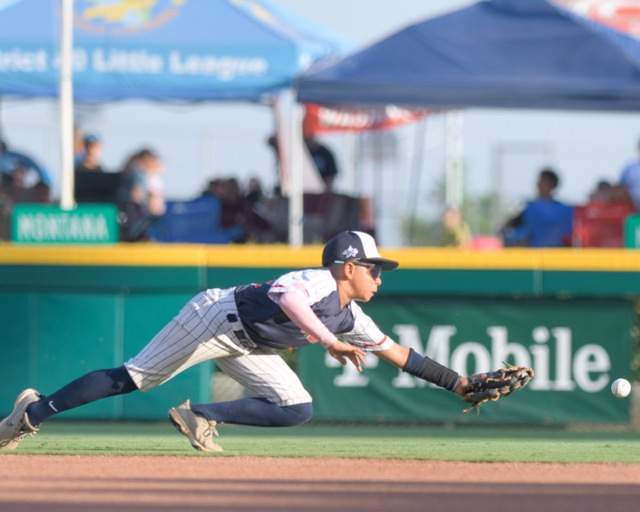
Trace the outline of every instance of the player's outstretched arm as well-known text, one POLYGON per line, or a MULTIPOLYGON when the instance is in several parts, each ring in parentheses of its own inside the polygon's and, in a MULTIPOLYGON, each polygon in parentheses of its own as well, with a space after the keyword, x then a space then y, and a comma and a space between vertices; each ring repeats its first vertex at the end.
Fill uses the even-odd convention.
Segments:
POLYGON ((462 392, 463 386, 460 384, 467 379, 461 376, 456 372, 434 361, 428 357, 423 356, 419 354, 412 349, 402 346, 394 342, 393 346, 386 350, 374 352, 380 358, 399 368, 405 372, 422 379, 454 392, 462 396, 462 392))
POLYGON ((384 360, 410 374, 449 390, 462 397, 470 406, 463 411, 468 412, 474 408, 478 408, 483 404, 490 401, 495 401, 524 387, 535 376, 532 368, 512 365, 505 363, 506 367, 493 372, 476 374, 469 376, 463 376, 452 370, 443 366, 427 357, 419 355, 414 350, 395 344, 389 349, 374 353, 384 360))

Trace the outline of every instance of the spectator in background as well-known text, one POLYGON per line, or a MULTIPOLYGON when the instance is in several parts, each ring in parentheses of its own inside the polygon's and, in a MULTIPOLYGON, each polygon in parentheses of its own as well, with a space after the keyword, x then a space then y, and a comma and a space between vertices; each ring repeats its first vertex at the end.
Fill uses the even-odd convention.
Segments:
POLYGON ((21 203, 48 203, 50 199, 50 179, 47 171, 30 157, 22 153, 10 150, 4 141, 0 140, 0 200, 3 210, 10 212, 14 204, 21 203))
MULTIPOLYGON (((338 172, 336 161, 334 156, 330 149, 318 141, 311 135, 304 135, 304 143, 313 163, 325 186, 325 191, 330 192, 333 190, 334 182, 338 172)), ((280 165, 280 153, 278 143, 278 139, 276 134, 272 134, 267 140, 267 144, 271 147, 274 152, 277 169, 280 165)))
POLYGON ((79 161, 76 165, 75 170, 77 172, 105 172, 100 162, 101 154, 102 156, 103 147, 102 143, 96 135, 92 134, 88 134, 83 138, 84 149, 83 153, 79 161))
POLYGON ((267 139, 267 145, 272 149, 275 160, 275 175, 277 178, 278 184, 282 179, 280 166, 281 164, 280 152, 278 144, 277 134, 273 133, 267 139))
POLYGON ((76 168, 84 158, 85 146, 83 130, 78 124, 74 125, 73 135, 74 157, 74 168, 76 168))
POLYGON ((614 204, 618 205, 623 204, 627 206, 633 206, 634 211, 635 209, 634 204, 631 196, 626 186, 619 184, 613 185, 609 182, 605 180, 602 180, 597 183, 595 188, 589 195, 589 200, 587 204, 614 204))
POLYGON ((246 191, 245 192, 236 178, 217 178, 209 181, 203 195, 219 198, 221 207, 220 216, 220 226, 231 243, 262 243, 274 241, 273 224, 273 215, 269 208, 259 180, 255 177, 249 180, 246 191))
POLYGON ((37 181, 31 184, 28 177, 29 171, 25 166, 17 165, 9 175, 10 179, 7 185, 8 192, 14 203, 48 203, 50 190, 48 186, 44 185, 41 181, 37 181))
POLYGON ((596 186, 589 196, 589 203, 608 203, 611 198, 612 187, 611 183, 606 180, 600 180, 596 185, 596 186))
POLYGON ((10 198, 13 203, 22 203, 31 202, 31 187, 28 186, 27 181, 27 170, 24 166, 16 165, 10 173, 6 174, 6 178, 3 186, 3 190, 10 198))
MULTIPOLYGON (((222 198, 221 225, 228 233, 232 242, 237 243, 258 243, 264 241, 264 236, 271 227, 269 220, 260 209, 256 207, 256 204, 249 201, 240 184, 236 178, 228 178, 225 183, 224 193, 222 198)), ((254 194, 254 198, 259 197, 254 194)))
POLYGON ((0 240, 7 240, 11 238, 11 218, 14 206, 20 203, 49 203, 50 199, 50 187, 39 180, 34 183, 30 183, 29 176, 30 170, 14 161, 12 169, 6 173, 0 173, 2 180, 0 183, 0 240))
POLYGON ((621 173, 619 183, 626 188, 632 200, 636 210, 640 210, 640 140, 637 146, 637 156, 624 167, 621 173))
POLYGON ((560 182, 557 172, 550 168, 545 168, 539 174, 537 184, 537 197, 527 203, 524 209, 516 216, 508 221, 501 229, 501 233, 505 246, 548 247, 557 247, 570 246, 573 226, 573 207, 557 200, 553 196, 560 182))
POLYGON ((263 202, 265 198, 260 180, 255 177, 251 177, 248 182, 245 193, 245 200, 252 205, 255 205, 263 202))
POLYGON ((273 243, 278 241, 277 234, 274 229, 276 222, 275 206, 271 198, 264 194, 262 184, 258 178, 253 177, 248 180, 244 199, 249 211, 247 228, 249 232, 248 241, 258 243, 273 243))
POLYGON ((460 210, 456 208, 447 208, 443 214, 442 219, 442 230, 441 245, 447 247, 457 247, 464 248, 470 245, 472 238, 471 230, 468 224, 464 221, 460 210))
POLYGON ((624 247, 624 225, 627 217, 636 211, 626 188, 622 185, 612 185, 608 182, 603 180, 598 183, 593 191, 589 196, 589 200, 586 204, 576 206, 574 212, 573 234, 572 241, 574 247, 624 247))
POLYGON ((221 201, 225 195, 226 180, 220 178, 216 178, 209 181, 203 195, 208 195, 216 198, 221 201))
POLYGON ((308 150, 318 172, 324 183, 327 192, 331 192, 333 189, 335 179, 338 173, 338 170, 334 155, 328 148, 311 136, 305 136, 304 141, 305 145, 308 150))
POLYGON ((221 200, 221 214, 220 225, 229 233, 231 242, 242 243, 247 241, 247 232, 246 227, 248 219, 248 208, 238 180, 234 178, 228 178, 224 183, 221 200))
POLYGON ((609 202, 613 204, 620 204, 633 205, 633 209, 636 210, 635 205, 628 190, 625 186, 619 184, 611 187, 609 195, 609 202))
POLYGON ((49 188, 51 185, 50 174, 45 168, 30 157, 23 153, 11 150, 9 148, 5 141, 0 140, 0 174, 3 182, 11 181, 10 174, 18 167, 23 168, 27 173, 26 180, 29 187, 34 186, 39 183, 49 188), (29 170, 38 176, 34 179, 29 179, 29 170))
POLYGON ((136 151, 128 156, 120 171, 123 176, 129 176, 134 173, 137 169, 138 165, 138 161, 140 157, 140 151, 136 151))
POLYGON ((121 240, 126 241, 134 241, 149 240, 148 229, 165 212, 166 205, 162 178, 163 164, 160 158, 152 151, 145 148, 132 155, 127 161, 122 172, 122 185, 118 193, 121 224, 121 240))

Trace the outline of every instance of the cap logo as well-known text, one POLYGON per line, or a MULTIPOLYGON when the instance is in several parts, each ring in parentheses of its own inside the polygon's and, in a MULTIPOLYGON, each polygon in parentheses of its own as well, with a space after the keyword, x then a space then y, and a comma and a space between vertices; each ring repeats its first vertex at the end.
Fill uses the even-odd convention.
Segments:
POLYGON ((343 251, 343 257, 346 259, 354 258, 356 257, 358 253, 358 249, 354 248, 350 245, 348 248, 343 251))

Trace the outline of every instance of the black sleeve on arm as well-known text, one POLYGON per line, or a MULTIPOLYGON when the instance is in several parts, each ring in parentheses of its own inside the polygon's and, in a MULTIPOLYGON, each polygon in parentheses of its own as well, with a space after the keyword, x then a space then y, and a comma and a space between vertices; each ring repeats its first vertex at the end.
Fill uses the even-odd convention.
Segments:
POLYGON ((406 363, 403 369, 404 372, 420 378, 426 381, 433 383, 450 391, 454 390, 458 381, 459 377, 458 373, 438 363, 427 357, 422 356, 410 348, 410 353, 406 363))

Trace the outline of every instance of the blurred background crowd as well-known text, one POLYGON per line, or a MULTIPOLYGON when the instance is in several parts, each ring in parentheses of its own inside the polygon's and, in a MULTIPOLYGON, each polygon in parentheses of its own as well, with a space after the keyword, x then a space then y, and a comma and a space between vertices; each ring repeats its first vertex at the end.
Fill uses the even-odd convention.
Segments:
MULTIPOLYGON (((287 243, 288 202, 277 185, 266 191, 259 176, 254 176, 244 181, 233 175, 215 177, 205 182, 199 195, 190 199, 174 200, 167 196, 163 175, 165 167, 161 154, 153 148, 143 147, 123 156, 121 167, 108 170, 101 159, 105 143, 97 133, 87 133, 77 126, 74 131, 74 197, 78 204, 113 204, 117 206, 121 241, 130 242, 144 241, 206 243, 287 243)), ((307 236, 311 241, 323 241, 345 229, 359 229, 372 232, 374 228, 370 213, 362 212, 368 202, 333 191, 333 181, 338 172, 336 161, 330 148, 311 137, 306 137, 305 144, 323 186, 323 190, 305 197, 307 236)), ((48 166, 38 162, 25 151, 12 150, 3 140, 0 155, 0 204, 2 224, 1 237, 8 241, 11 237, 11 213, 14 205, 22 203, 53 204, 58 202, 52 187, 48 166)), ((275 135, 264 142, 272 149, 277 166, 275 135)))
MULTIPOLYGON (((167 196, 163 179, 164 164, 161 154, 155 149, 142 147, 123 157, 121 168, 106 169, 102 162, 103 141, 98 133, 86 133, 78 126, 75 131, 75 198, 78 203, 108 203, 117 205, 121 240, 128 242, 144 241, 210 243, 287 243, 288 199, 282 195, 279 185, 267 191, 258 175, 244 181, 233 175, 216 177, 204 183, 198 196, 184 200, 171 200, 167 196)), ((593 184, 592 191, 581 203, 574 204, 557 199, 557 192, 562 184, 562 172, 549 166, 540 169, 532 186, 531 197, 500 224, 483 231, 466 215, 465 209, 447 206, 441 198, 441 214, 434 222, 420 224, 422 245, 471 248, 524 247, 624 247, 624 220, 640 211, 640 140, 638 156, 622 168, 616 181, 602 179, 593 184)), ((306 237, 308 241, 323 242, 344 229, 357 229, 375 233, 376 219, 370 199, 336 192, 334 186, 338 165, 331 149, 314 138, 306 137, 305 144, 325 189, 317 193, 305 193, 306 237)), ((13 206, 20 203, 55 204, 58 200, 52 192, 51 179, 47 166, 37 161, 21 148, 15 150, 3 140, 0 144, 0 208, 2 223, 0 234, 4 240, 10 239, 10 219, 13 206)), ((265 143, 275 149, 273 135, 265 143)))

